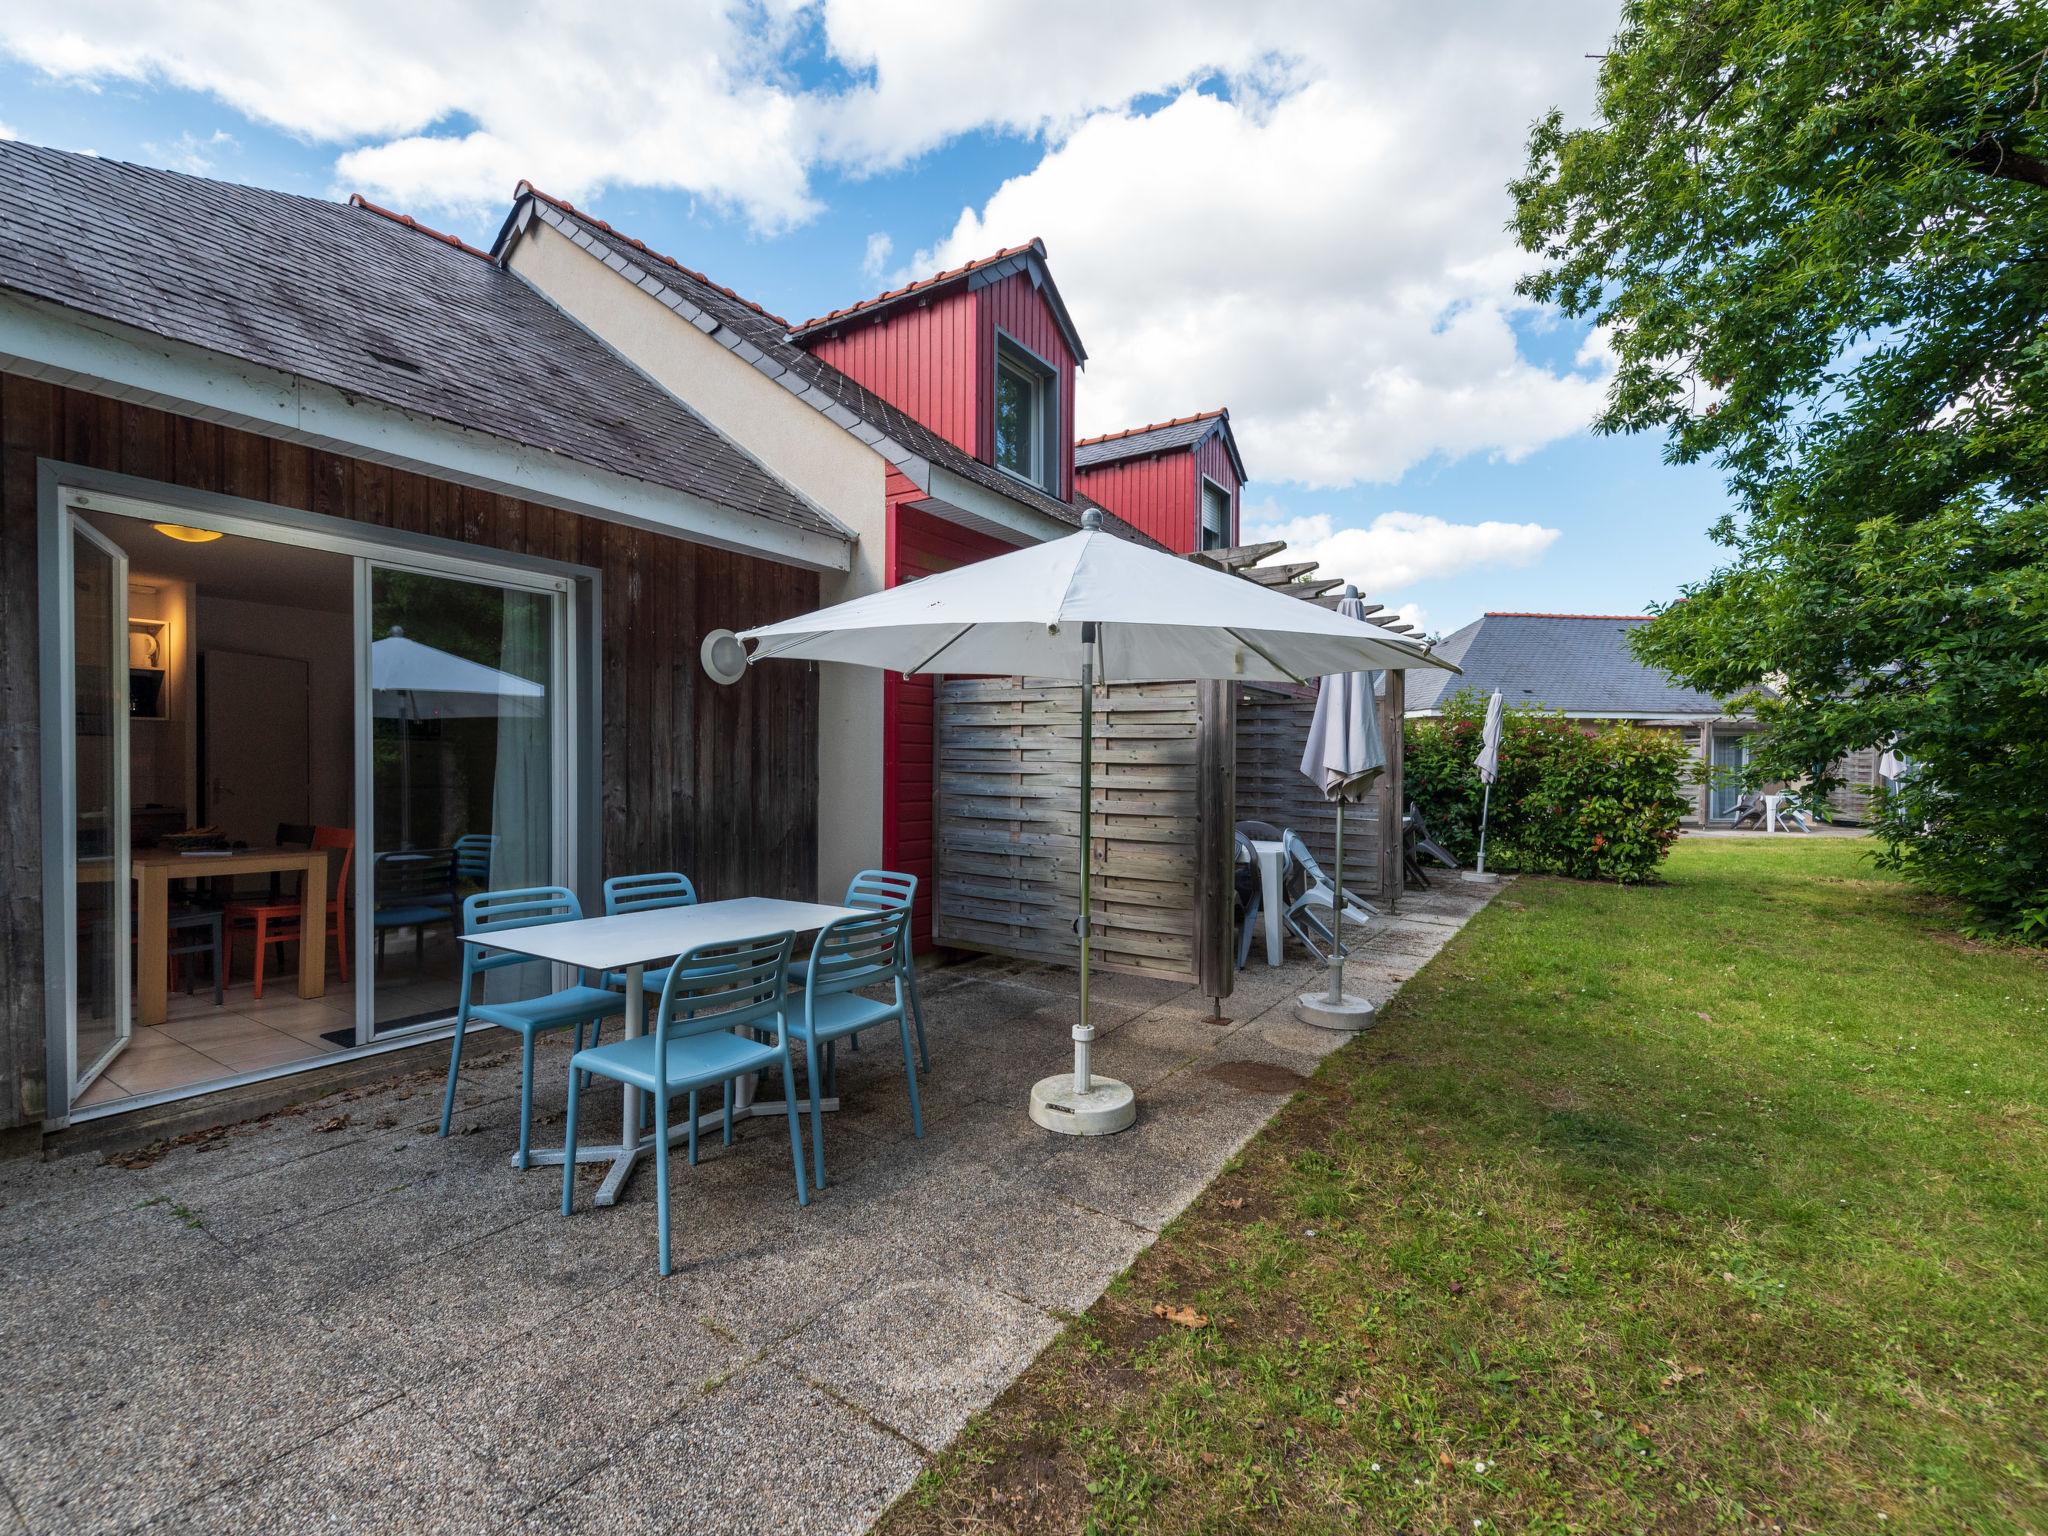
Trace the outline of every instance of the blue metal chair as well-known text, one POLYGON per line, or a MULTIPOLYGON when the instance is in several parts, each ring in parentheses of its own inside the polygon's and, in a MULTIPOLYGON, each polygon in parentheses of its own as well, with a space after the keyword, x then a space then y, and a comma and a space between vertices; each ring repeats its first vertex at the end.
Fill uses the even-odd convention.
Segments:
MULTIPOLYGON (((487 950, 477 943, 464 942, 459 1004, 440 1128, 441 1136, 448 1136, 463 1044, 469 1020, 477 1019, 517 1033, 522 1041, 518 1168, 529 1167, 530 1124, 535 1044, 540 1033, 574 1027, 579 1051, 583 1048, 585 1027, 590 1026, 592 1044, 599 1038, 604 1018, 623 1016, 624 1001, 617 992, 588 984, 588 977, 579 973, 578 984, 539 997, 499 1003, 475 1001, 478 977, 490 971, 517 965, 547 964, 520 954, 487 950)), ((575 893, 563 887, 538 887, 472 894, 461 904, 465 939, 483 937, 496 928, 515 928, 578 920, 583 916, 575 893)))
MULTIPOLYGON (((668 872, 614 876, 604 881, 603 890, 606 915, 613 915, 648 910, 694 905, 699 901, 693 885, 681 872, 668 872)), ((651 992, 659 990, 666 980, 666 969, 643 968, 643 985, 651 992)), ((626 984, 625 972, 607 972, 603 982, 608 987, 623 991, 626 984)))
MULTIPOLYGON (((670 1275, 669 1105, 677 1093, 689 1094, 688 1161, 696 1164, 699 1089, 718 1084, 726 1090, 729 1109, 731 1084, 738 1078, 779 1067, 786 1085, 791 1077, 787 1017, 793 1003, 788 994, 788 966, 795 934, 788 933, 700 947, 685 954, 668 970, 651 1034, 577 1051, 570 1063, 562 1207, 565 1216, 572 1212, 580 1077, 601 1076, 648 1093, 653 1101, 658 1195, 659 1270, 670 1275), (772 1022, 773 1040, 757 1038, 772 1022)), ((807 1204, 800 1135, 793 1100, 784 1095, 799 1205, 807 1204)))
POLYGON ((818 1190, 826 1187, 820 1107, 821 1086, 833 1069, 832 1053, 838 1040, 893 1020, 899 1027, 915 1134, 922 1138, 921 1110, 911 1046, 907 982, 902 956, 912 912, 905 906, 865 916, 838 919, 821 930, 806 966, 807 980, 800 1014, 792 1005, 788 1029, 805 1047, 814 1158, 813 1181, 818 1190), (893 999, 885 1001, 858 995, 861 988, 891 987, 893 999), (820 1048, 826 1052, 821 1076, 820 1048))
MULTIPOLYGON (((860 871, 850 882, 842 905, 867 910, 913 910, 917 879, 914 875, 876 869, 860 871)), ((920 1068, 928 1072, 930 1067, 920 995, 918 990, 911 939, 911 925, 905 924, 900 959, 916 1035, 920 1068)), ((807 961, 796 961, 791 967, 792 979, 799 985, 804 985, 807 974, 807 961)), ((855 1050, 860 1049, 860 1038, 856 1033, 851 1042, 855 1050)))

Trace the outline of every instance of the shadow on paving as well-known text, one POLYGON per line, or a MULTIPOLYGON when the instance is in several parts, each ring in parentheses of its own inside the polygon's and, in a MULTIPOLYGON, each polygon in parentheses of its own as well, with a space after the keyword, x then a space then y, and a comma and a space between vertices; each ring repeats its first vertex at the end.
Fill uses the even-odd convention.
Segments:
MULTIPOLYGON (((432 1070, 135 1156, 0 1166, 1 1355, 13 1363, 0 1390, 0 1531, 667 1531, 691 1501, 709 1503, 720 1531, 859 1531, 893 1501, 970 1415, 988 1405, 1075 1312, 1084 1311, 1342 1039, 1293 1022, 1292 999, 1317 979, 1305 964, 1242 971, 1222 1024, 1189 988, 1112 974, 1098 988, 1098 1065, 1140 1089, 1138 1126, 1106 1141, 1043 1133, 1024 1113, 1029 1086, 1070 1059, 1074 977, 1044 966, 984 959, 927 973, 924 984, 933 1069, 920 1077, 926 1136, 912 1136, 900 1052, 877 1032, 838 1063, 843 1110, 824 1119, 828 1187, 798 1209, 783 1121, 746 1121, 729 1148, 707 1135, 697 1168, 673 1163, 675 1275, 655 1274, 655 1184, 645 1164, 615 1208, 590 1206, 599 1169, 580 1169, 576 1213, 561 1217, 559 1169, 513 1170, 518 1064, 508 1052, 466 1064, 453 1136, 437 1136, 440 1076, 432 1070)), ((1383 1000, 1491 894, 1479 890, 1387 923, 1350 969, 1349 987, 1383 1000)), ((560 1039, 542 1044, 535 1094, 535 1145, 560 1141, 567 1055, 560 1039)), ((584 1099, 592 1127, 616 1124, 618 1096, 601 1084, 584 1099)))

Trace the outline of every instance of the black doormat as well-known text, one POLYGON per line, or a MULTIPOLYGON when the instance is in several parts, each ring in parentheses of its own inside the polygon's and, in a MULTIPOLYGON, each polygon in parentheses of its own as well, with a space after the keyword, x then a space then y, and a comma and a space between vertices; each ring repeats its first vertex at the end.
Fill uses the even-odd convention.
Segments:
POLYGON ((342 1048, 352 1048, 356 1042, 356 1028, 352 1025, 346 1027, 322 1033, 321 1038, 342 1048))

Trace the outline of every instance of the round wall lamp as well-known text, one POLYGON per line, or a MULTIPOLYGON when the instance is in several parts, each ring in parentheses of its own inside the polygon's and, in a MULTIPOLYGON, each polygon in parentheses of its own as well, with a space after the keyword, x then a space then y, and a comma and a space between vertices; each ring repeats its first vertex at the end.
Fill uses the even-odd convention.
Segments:
POLYGON ((197 544, 215 541, 225 536, 219 531, 171 523, 152 523, 154 530, 166 537, 182 542, 197 544))
POLYGON ((745 673, 748 661, 744 646, 735 633, 728 629, 718 629, 707 634, 700 649, 700 658, 705 671, 716 682, 726 685, 736 683, 745 673))

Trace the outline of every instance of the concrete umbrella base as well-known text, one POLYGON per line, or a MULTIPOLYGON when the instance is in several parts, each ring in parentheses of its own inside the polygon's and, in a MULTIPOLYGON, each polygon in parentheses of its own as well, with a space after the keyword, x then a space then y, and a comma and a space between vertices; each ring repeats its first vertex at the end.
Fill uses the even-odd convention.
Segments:
POLYGON ((1295 1013, 1300 1022, 1330 1030, 1356 1033, 1371 1029, 1377 1024, 1377 1009, 1369 1000, 1343 993, 1334 1002, 1325 990, 1299 996, 1295 1013))
POLYGON ((1034 1122, 1047 1130, 1066 1135, 1092 1136, 1113 1134, 1129 1128, 1136 1122, 1135 1090, 1121 1081, 1092 1075, 1087 1093, 1076 1093, 1074 1073, 1065 1072, 1040 1080, 1031 1090, 1029 1112, 1034 1122))

